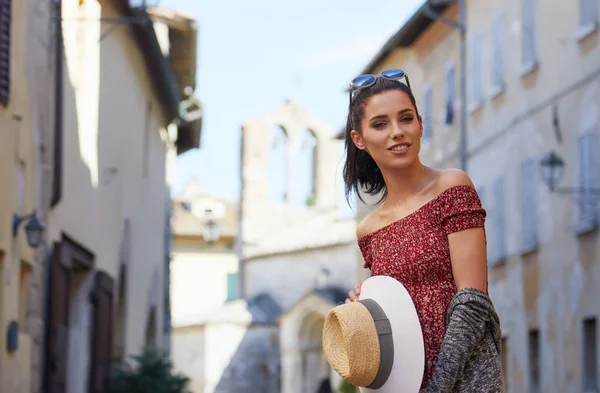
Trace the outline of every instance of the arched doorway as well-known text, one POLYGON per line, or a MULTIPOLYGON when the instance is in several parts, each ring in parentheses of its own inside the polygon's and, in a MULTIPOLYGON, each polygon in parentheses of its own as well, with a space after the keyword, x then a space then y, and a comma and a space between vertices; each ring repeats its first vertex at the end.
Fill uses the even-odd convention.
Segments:
POLYGON ((317 393, 324 379, 329 378, 330 369, 322 351, 322 337, 324 318, 315 312, 312 312, 305 316, 301 323, 298 338, 299 336, 302 383, 302 392, 311 393, 317 393))

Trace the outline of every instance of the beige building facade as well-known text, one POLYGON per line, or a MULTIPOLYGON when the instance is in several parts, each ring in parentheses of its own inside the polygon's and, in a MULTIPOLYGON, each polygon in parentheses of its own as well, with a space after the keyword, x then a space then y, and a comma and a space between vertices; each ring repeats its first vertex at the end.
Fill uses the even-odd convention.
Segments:
POLYGON ((199 145, 202 105, 194 93, 196 65, 196 22, 187 16, 165 9, 146 10, 131 8, 125 0, 56 2, 32 0, 0 2, 0 128, 5 142, 0 145, 0 180, 4 191, 0 201, 0 325, 5 338, 0 345, 0 392, 69 392, 106 391, 111 363, 138 353, 146 345, 170 348, 169 262, 170 258, 170 184, 175 156, 199 145), (40 243, 32 235, 36 226, 42 229, 40 243))
POLYGON ((47 153, 41 144, 42 134, 49 130, 51 120, 52 62, 50 41, 44 39, 51 32, 50 13, 50 3, 36 0, 21 1, 4 1, 0 3, 0 115, 0 132, 2 139, 0 146, 0 185, 3 191, 0 197, 0 328, 3 338, 0 342, 0 392, 39 392, 39 379, 41 371, 42 345, 44 331, 43 322, 44 261, 45 251, 43 244, 28 244, 28 230, 33 212, 39 224, 46 220, 45 193, 43 178, 46 173, 47 153))
POLYGON ((231 356, 244 335, 244 318, 247 313, 241 312, 236 321, 223 318, 223 308, 239 310, 237 299, 238 258, 234 248, 237 236, 238 204, 206 193, 198 181, 190 181, 181 194, 174 197, 172 222, 173 236, 171 271, 172 349, 172 359, 175 369, 191 378, 189 390, 194 393, 216 391, 231 356))
MULTIPOLYGON (((525 0, 485 2, 467 1, 467 103, 460 102, 459 33, 440 21, 432 21, 422 7, 380 51, 364 71, 375 73, 387 68, 404 68, 409 76, 424 122, 423 162, 438 168, 459 167, 460 110, 465 103, 468 111, 468 171, 488 212, 487 225, 490 292, 502 321, 506 392, 585 392, 598 390, 600 370, 599 326, 600 271, 598 223, 599 150, 600 60, 598 21, 598 1, 544 2, 525 0), (564 174, 551 193, 541 161, 553 150, 564 162, 564 174)), ((457 20, 457 5, 437 7, 447 18, 457 20)), ((358 220, 372 211, 373 206, 359 205, 358 220)))

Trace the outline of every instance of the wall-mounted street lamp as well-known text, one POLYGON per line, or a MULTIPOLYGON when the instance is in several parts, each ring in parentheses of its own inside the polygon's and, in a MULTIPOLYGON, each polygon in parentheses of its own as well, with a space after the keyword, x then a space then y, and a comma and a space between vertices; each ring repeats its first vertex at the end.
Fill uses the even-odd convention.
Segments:
POLYGON ((205 209, 205 216, 207 219, 204 224, 203 229, 204 229, 203 236, 205 241, 210 244, 215 242, 220 239, 220 227, 218 223, 213 219, 212 209, 205 209))
POLYGON ((14 212, 13 216, 13 237, 17 236, 20 224, 25 220, 29 220, 25 226, 25 230, 27 237, 27 242, 30 247, 35 248, 39 247, 42 241, 42 235, 44 228, 37 217, 35 210, 31 214, 20 216, 14 212))
POLYGON ((550 191, 554 193, 575 194, 591 194, 596 196, 600 196, 600 189, 596 188, 570 187, 557 187, 563 176, 564 172, 565 162, 555 151, 551 151, 540 160, 540 167, 543 179, 550 191))
POLYGON ((204 232, 203 236, 206 242, 209 243, 213 243, 219 240, 220 238, 220 230, 219 226, 214 220, 210 219, 204 223, 204 232))

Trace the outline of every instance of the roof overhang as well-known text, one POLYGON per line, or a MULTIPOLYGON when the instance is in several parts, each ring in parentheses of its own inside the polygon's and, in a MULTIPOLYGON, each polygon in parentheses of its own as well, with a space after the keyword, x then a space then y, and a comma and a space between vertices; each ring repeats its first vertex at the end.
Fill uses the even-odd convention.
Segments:
MULTIPOLYGON (((131 7, 128 0, 120 0, 116 3, 125 16, 136 18, 139 22, 131 24, 131 30, 134 38, 144 57, 146 67, 151 79, 153 88, 162 106, 167 120, 177 125, 178 129, 177 148, 177 153, 180 154, 193 148, 199 147, 202 124, 202 105, 199 99, 192 92, 184 99, 181 92, 175 72, 168 58, 163 53, 156 33, 151 15, 144 9, 131 7)), ((196 54, 195 24, 189 28, 194 29, 189 45, 194 47, 191 53, 196 54)), ((193 65, 195 77, 195 59, 193 65)))

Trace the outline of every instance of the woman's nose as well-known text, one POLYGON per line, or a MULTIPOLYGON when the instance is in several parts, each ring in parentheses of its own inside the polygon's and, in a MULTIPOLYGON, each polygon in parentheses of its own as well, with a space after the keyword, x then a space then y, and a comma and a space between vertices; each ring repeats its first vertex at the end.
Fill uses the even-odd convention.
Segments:
POLYGON ((396 139, 403 136, 404 134, 404 132, 400 126, 401 125, 395 124, 392 127, 391 131, 391 135, 392 139, 396 139))

